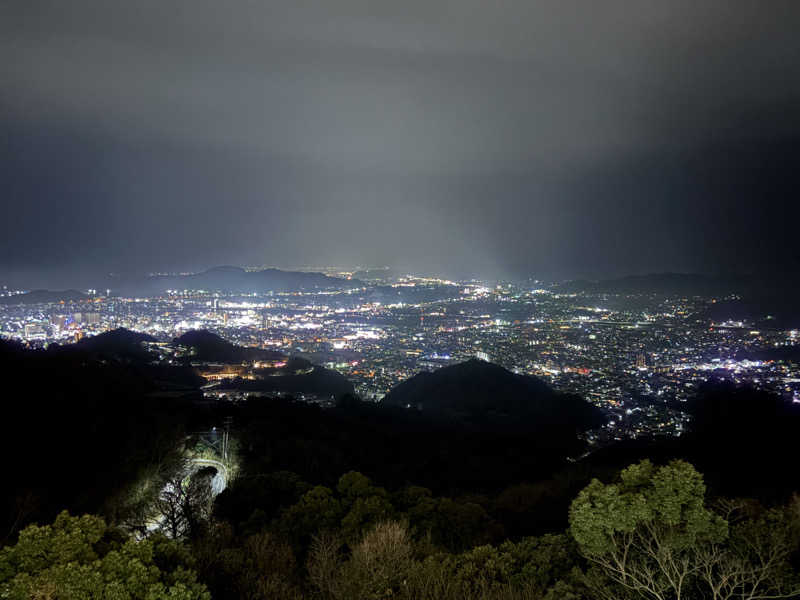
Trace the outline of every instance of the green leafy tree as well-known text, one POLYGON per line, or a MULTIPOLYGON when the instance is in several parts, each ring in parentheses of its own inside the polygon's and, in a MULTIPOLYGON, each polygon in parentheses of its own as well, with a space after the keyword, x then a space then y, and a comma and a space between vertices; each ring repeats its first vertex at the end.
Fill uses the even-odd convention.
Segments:
POLYGON ((345 474, 339 479, 336 489, 340 496, 342 505, 346 513, 342 518, 341 525, 342 532, 348 541, 354 542, 361 538, 363 533, 380 522, 384 522, 394 517, 394 508, 391 502, 389 493, 382 487, 374 486, 369 478, 358 472, 353 471, 345 474))
POLYGON ((403 513, 408 522, 415 536, 419 538, 430 537, 432 542, 433 533, 438 527, 437 499, 435 499, 429 489, 417 486, 408 486, 395 494, 393 503, 397 510, 403 513))
POLYGON ((295 542, 304 542, 317 532, 337 529, 344 513, 342 504, 330 488, 322 486, 316 486, 303 495, 299 501, 284 511, 276 528, 295 542))
MULTIPOLYGON (((577 497, 570 508, 570 530, 584 555, 606 576, 621 588, 618 595, 625 593, 658 600, 687 598, 691 591, 696 571, 695 553, 698 548, 722 543, 728 536, 727 522, 705 507, 704 498, 706 489, 701 476, 692 465, 678 460, 659 468, 646 460, 622 470, 619 483, 606 485, 597 480, 592 481, 577 497)), ((605 588, 598 584, 598 593, 605 588)))
POLYGON ((447 598, 514 599, 559 600, 563 598, 578 600, 584 590, 578 577, 573 575, 578 557, 574 543, 566 535, 546 535, 538 538, 526 538, 518 542, 507 541, 499 546, 486 545, 478 546, 460 554, 438 553, 414 562, 408 576, 408 583, 405 587, 406 597, 413 598, 438 599, 447 598))
POLYGON ((365 531, 371 527, 394 517, 394 510, 392 505, 386 497, 381 495, 370 496, 357 498, 341 521, 341 530, 347 540, 355 540, 365 531))
POLYGON ((578 563, 579 558, 576 543, 565 534, 548 534, 538 537, 529 537, 516 542, 506 541, 499 546, 500 551, 509 554, 515 567, 509 581, 544 591, 559 581, 568 579, 571 571, 578 563))
MULTIPOLYGON (((790 562, 800 540, 800 512, 795 504, 746 518, 737 515, 736 506, 725 502, 723 513, 727 519, 706 506, 703 478, 689 463, 677 460, 657 469, 647 460, 622 470, 618 483, 606 485, 594 479, 578 496, 570 508, 570 530, 582 553, 593 564, 583 579, 595 597, 613 599, 635 597, 659 600, 678 600, 692 598, 710 598, 714 600, 761 600, 800 597, 800 582, 790 562)), ((741 505, 753 513, 752 501, 741 505)))
POLYGON ((213 506, 214 516, 218 519, 226 520, 237 526, 241 524, 248 533, 256 533, 264 528, 279 515, 281 510, 296 503, 311 487, 296 474, 288 471, 277 472, 240 476, 233 480, 224 491, 215 498, 213 506))
POLYGON ((497 590, 502 586, 509 583, 514 571, 514 560, 510 554, 490 545, 476 547, 467 552, 457 556, 451 561, 454 567, 454 577, 461 584, 462 588, 469 591, 471 595, 479 596, 490 590, 497 590))
POLYGON ((197 558, 199 574, 210 589, 215 600, 239 599, 254 600, 284 600, 300 598, 296 565, 291 547, 268 532, 264 532, 236 539, 227 526, 216 524, 203 537, 194 541, 193 551, 197 558))
POLYGON ((21 532, 17 543, 0 551, 0 597, 15 600, 46 598, 69 600, 99 599, 130 600, 209 600, 210 596, 204 585, 198 583, 189 556, 176 541, 159 538, 143 541, 126 538, 109 529, 101 518, 94 516, 72 517, 65 511, 60 514, 52 525, 30 525, 21 532))
POLYGON ((485 544, 490 541, 488 533, 493 529, 493 523, 491 518, 483 507, 473 502, 460 502, 447 497, 438 499, 436 507, 435 525, 432 531, 434 541, 453 551, 463 551, 477 544, 485 544))
POLYGON ((755 600, 800 597, 800 577, 790 561, 800 548, 800 503, 796 498, 793 503, 785 507, 768 510, 751 519, 738 519, 736 514, 730 514, 732 521, 729 538, 726 544, 715 544, 699 549, 697 554, 698 576, 708 597, 714 600, 755 600))
POLYGON ((377 495, 386 495, 386 490, 373 486, 370 479, 364 475, 355 471, 351 471, 341 476, 337 484, 337 490, 345 502, 351 503, 360 498, 377 495))

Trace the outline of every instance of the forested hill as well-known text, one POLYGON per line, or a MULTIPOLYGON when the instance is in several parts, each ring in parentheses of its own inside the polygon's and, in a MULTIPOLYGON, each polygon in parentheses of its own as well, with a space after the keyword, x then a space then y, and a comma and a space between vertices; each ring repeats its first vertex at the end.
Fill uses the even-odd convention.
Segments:
POLYGON ((286 357, 282 352, 273 351, 235 345, 216 334, 205 330, 191 330, 174 339, 173 344, 188 348, 192 359, 196 360, 216 362, 240 362, 248 360, 274 360, 286 357))
MULTIPOLYGON (((701 568, 713 557, 712 583, 720 582, 720 569, 747 567, 747 582, 774 596, 795 590, 800 536, 800 512, 791 497, 800 487, 797 471, 780 458, 792 455, 800 422, 797 407, 765 393, 734 386, 705 389, 686 407, 696 415, 692 431, 678 439, 641 441, 604 449, 575 462, 576 435, 548 420, 554 437, 534 427, 566 399, 535 379, 521 378, 494 365, 472 361, 405 382, 383 406, 346 396, 331 410, 285 397, 258 397, 243 402, 193 403, 189 397, 152 394, 160 388, 153 368, 175 377, 187 367, 151 365, 101 349, 111 341, 141 346, 140 335, 118 330, 99 340, 91 351, 78 345, 34 351, 0 340, 0 375, 7 384, 3 411, 9 425, 0 441, 6 457, 0 561, 0 592, 14 589, 17 597, 49 597, 40 592, 55 589, 142 589, 128 571, 138 562, 117 560, 119 549, 153 562, 168 585, 178 585, 172 573, 179 565, 195 593, 175 597, 208 600, 206 586, 214 599, 389 598, 440 600, 532 598, 536 600, 659 597, 624 594, 600 561, 634 533, 643 545, 634 545, 631 567, 655 578, 664 598, 676 598, 646 544, 678 541, 661 549, 687 567, 692 588, 702 590, 701 568), (230 428, 236 476, 217 498, 200 494, 193 474, 187 487, 168 485, 172 477, 186 478, 185 461, 192 434, 224 425, 230 428), (176 505, 187 529, 169 542, 140 528, 129 538, 131 515, 164 514, 176 505), (103 515, 110 528, 96 519, 56 516, 61 509, 103 515), (187 494, 176 504, 167 502, 175 489, 187 494), (52 525, 17 535, 33 522, 52 525), (410 398, 420 398, 413 409, 399 407, 410 398), (74 573, 98 573, 85 581, 74 573), (73 548, 81 548, 78 570, 73 548)), ((294 360, 289 369, 307 366, 294 360)))
POLYGON ((76 290, 53 291, 40 289, 31 291, 26 293, 0 297, 0 304, 6 305, 29 304, 51 303, 64 302, 76 302, 89 299, 87 295, 76 290))
POLYGON ((12 342, 0 340, 0 377, 4 383, 2 408, 5 427, 0 440, 0 450, 6 458, 0 501, 2 536, 31 521, 47 522, 64 508, 78 513, 103 511, 109 516, 124 513, 136 502, 129 492, 145 473, 173 461, 180 452, 186 432, 196 430, 204 412, 192 402, 191 390, 203 383, 189 369, 180 366, 164 367, 147 364, 135 350, 137 346, 112 345, 113 351, 99 343, 85 345, 53 346, 47 350, 28 350, 12 342), (157 397, 165 385, 186 392, 171 398, 157 397))
POLYGON ((420 373, 399 384, 385 396, 383 405, 410 408, 427 415, 452 418, 475 424, 504 424, 509 427, 522 426, 540 428, 569 427, 577 431, 597 426, 603 422, 601 411, 577 396, 557 392, 535 377, 515 374, 497 365, 475 359, 430 372, 420 373))

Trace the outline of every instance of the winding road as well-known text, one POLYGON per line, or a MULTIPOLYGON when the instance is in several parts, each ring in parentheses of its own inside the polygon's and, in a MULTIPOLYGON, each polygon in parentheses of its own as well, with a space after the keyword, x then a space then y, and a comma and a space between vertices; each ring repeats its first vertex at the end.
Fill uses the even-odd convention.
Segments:
POLYGON ((196 458, 190 460, 190 464, 194 467, 200 468, 207 467, 213 467, 218 471, 211 481, 212 495, 215 496, 222 492, 227 487, 228 477, 228 469, 222 462, 211 459, 196 458))

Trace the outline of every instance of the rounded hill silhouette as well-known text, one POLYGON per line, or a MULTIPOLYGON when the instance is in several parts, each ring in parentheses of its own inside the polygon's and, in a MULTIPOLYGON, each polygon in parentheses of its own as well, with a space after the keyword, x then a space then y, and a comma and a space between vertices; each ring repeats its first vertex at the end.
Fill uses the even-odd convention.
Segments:
POLYGON ((399 384, 388 393, 382 403, 388 406, 416 409, 427 415, 438 417, 448 417, 477 424, 498 425, 506 424, 510 426, 523 423, 528 426, 545 427, 556 426, 573 428, 577 430, 588 429, 603 422, 603 412, 575 395, 557 392, 537 378, 513 373, 498 365, 475 359, 430 372, 421 373, 399 384))

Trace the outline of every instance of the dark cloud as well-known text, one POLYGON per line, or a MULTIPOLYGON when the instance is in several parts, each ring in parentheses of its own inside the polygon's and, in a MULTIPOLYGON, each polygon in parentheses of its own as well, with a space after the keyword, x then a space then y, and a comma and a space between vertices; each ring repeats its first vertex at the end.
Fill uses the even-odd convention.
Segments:
POLYGON ((345 0, 258 2, 88 1, 27 1, 0 3, 0 81, 0 125, 5 133, 0 170, 6 216, 0 228, 0 274, 191 268, 223 263, 296 265, 314 263, 395 264, 406 268, 499 274, 598 275, 667 269, 726 270, 795 267, 798 259, 793 244, 800 130, 800 45, 796 35, 800 6, 795 2, 651 1, 557 2, 446 0, 387 2, 345 0))

